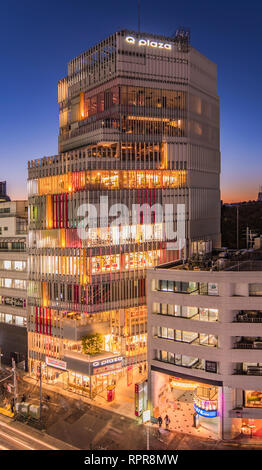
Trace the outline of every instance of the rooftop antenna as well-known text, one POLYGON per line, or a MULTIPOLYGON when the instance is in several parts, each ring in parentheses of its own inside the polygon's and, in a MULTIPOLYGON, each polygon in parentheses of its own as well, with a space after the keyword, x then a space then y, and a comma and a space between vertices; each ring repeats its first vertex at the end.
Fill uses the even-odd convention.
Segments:
POLYGON ((140 0, 138 0, 138 31, 140 34, 140 0))

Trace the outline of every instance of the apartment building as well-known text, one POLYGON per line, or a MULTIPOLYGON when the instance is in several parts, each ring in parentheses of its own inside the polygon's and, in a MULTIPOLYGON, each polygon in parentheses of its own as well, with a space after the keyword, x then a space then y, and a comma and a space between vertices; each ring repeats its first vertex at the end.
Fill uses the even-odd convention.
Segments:
POLYGON ((216 256, 197 262, 192 260, 188 263, 175 263, 148 270, 148 362, 150 382, 150 401, 152 413, 156 416, 167 413, 171 420, 171 428, 194 434, 203 434, 210 437, 234 438, 240 435, 259 436, 262 428, 262 393, 261 388, 262 362, 262 312, 261 307, 262 285, 262 252, 257 252, 244 254, 240 259, 232 253, 230 259, 221 259, 216 256))
POLYGON ((23 362, 25 367, 27 363, 27 266, 26 242, 27 232, 27 219, 28 205, 27 201, 11 201, 6 192, 6 185, 4 181, 2 188, 0 199, 0 345, 2 357, 2 362, 10 365, 12 357, 19 363, 23 362))
POLYGON ((182 258, 204 246, 206 251, 220 244, 220 201, 219 100, 217 94, 217 73, 215 65, 190 45, 188 36, 179 32, 172 38, 120 30, 69 62, 67 74, 58 84, 59 120, 59 155, 28 161, 29 232, 29 321, 28 325, 30 373, 35 376, 41 362, 43 370, 43 378, 51 383, 59 381, 77 392, 93 396, 116 382, 124 372, 146 361, 147 341, 146 269, 162 263, 182 258), (155 207, 171 207, 171 211, 159 218, 155 207), (172 223, 173 235, 165 233, 167 219, 172 223), (94 349, 89 347, 92 338, 101 344, 94 349), (176 240, 181 218, 181 243, 176 240))

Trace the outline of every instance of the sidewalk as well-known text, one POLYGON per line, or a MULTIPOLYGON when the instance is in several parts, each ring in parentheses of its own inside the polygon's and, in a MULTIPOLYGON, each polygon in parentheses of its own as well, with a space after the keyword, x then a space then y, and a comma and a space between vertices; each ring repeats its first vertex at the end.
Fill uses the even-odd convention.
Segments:
MULTIPOLYGON (((42 384, 44 391, 57 394, 61 397, 69 398, 67 409, 54 418, 53 424, 49 422, 48 431, 52 435, 71 443, 77 447, 87 448, 86 438, 95 445, 104 446, 109 439, 106 449, 110 449, 122 448, 143 449, 141 441, 146 449, 146 429, 149 428, 150 435, 156 449, 211 449, 225 449, 248 448, 262 448, 262 444, 250 439, 224 441, 213 439, 211 435, 200 436, 172 428, 168 433, 162 428, 160 440, 156 438, 158 427, 152 424, 140 425, 134 414, 134 383, 128 387, 124 376, 116 388, 116 399, 112 402, 106 401, 106 392, 92 400, 69 391, 65 390, 59 385, 42 384), (72 408, 72 402, 79 406, 79 416, 77 410, 72 408), (130 433, 127 444, 124 439, 126 432, 130 433), (89 406, 89 408, 81 407, 81 402, 89 406), (132 448, 131 440, 136 444, 132 448), (129 423, 125 430, 121 427, 127 425, 129 423)), ((36 380, 24 375, 23 380, 29 384, 37 386, 36 380)), ((142 380, 142 375, 137 374, 134 379, 142 380)))
MULTIPOLYGON (((134 390, 136 381, 139 382, 146 379, 145 375, 136 373, 132 384, 127 386, 126 380, 127 382, 126 376, 121 378, 116 386, 114 401, 110 402, 107 401, 107 390, 104 391, 93 399, 80 395, 64 389, 61 384, 50 384, 42 383, 42 389, 48 391, 60 394, 71 399, 79 400, 90 405, 94 405, 107 410, 135 420, 136 419, 135 414, 134 402, 135 396, 134 390)), ((24 374, 22 380, 34 386, 39 386, 36 380, 24 374)))

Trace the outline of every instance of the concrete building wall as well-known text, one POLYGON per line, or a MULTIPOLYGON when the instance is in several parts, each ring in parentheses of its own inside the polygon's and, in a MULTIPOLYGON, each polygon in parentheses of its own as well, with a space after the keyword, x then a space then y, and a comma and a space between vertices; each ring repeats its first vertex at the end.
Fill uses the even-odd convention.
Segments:
POLYGON ((17 362, 25 361, 25 367, 27 363, 27 281, 28 277, 27 268, 26 238, 27 218, 27 209, 28 205, 27 201, 10 201, 0 203, 0 230, 2 228, 0 235, 0 346, 3 356, 2 362, 9 365, 11 364, 11 358, 14 357, 17 362))
MULTIPOLYGON (((189 378, 193 380, 204 380, 208 383, 215 383, 222 388, 222 400, 224 435, 228 437, 234 434, 233 416, 237 417, 237 412, 231 411, 243 404, 242 390, 261 390, 261 375, 243 372, 239 370, 239 364, 261 364, 261 349, 239 349, 236 342, 242 337, 262 337, 262 323, 237 323, 237 314, 242 311, 261 311, 261 296, 249 296, 249 284, 262 284, 262 271, 200 271, 194 271, 178 269, 162 269, 148 270, 147 282, 148 330, 149 334, 148 349, 148 356, 149 370, 161 370, 167 373, 189 378), (158 326, 184 331, 215 335, 218 339, 217 347, 213 347, 186 343, 157 337, 156 330, 158 326), (174 292, 165 292, 157 290, 158 280, 207 283, 217 286, 217 295, 193 295, 174 292), (176 316, 157 314, 158 304, 165 304, 218 310, 218 321, 204 321, 176 316), (217 363, 217 374, 194 368, 188 368, 160 361, 156 356, 157 349, 184 355, 206 361, 213 361, 217 363)), ((261 409, 248 409, 248 417, 259 418, 261 414, 261 409)))

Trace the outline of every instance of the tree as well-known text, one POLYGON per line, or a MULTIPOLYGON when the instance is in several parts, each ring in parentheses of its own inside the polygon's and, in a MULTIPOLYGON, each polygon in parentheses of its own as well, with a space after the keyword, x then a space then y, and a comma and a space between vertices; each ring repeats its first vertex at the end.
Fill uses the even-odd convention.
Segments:
POLYGON ((94 334, 90 335, 87 335, 81 338, 83 351, 85 354, 92 355, 98 354, 102 349, 103 345, 103 336, 100 334, 94 334))

